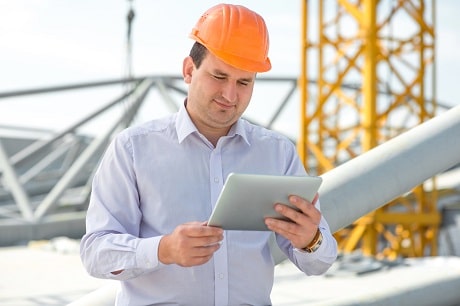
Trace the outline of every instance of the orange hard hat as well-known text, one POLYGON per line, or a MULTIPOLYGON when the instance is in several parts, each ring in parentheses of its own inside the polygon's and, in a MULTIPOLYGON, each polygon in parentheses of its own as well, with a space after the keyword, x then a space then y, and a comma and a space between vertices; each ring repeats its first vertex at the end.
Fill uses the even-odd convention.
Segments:
POLYGON ((253 72, 265 72, 271 69, 271 64, 268 57, 269 43, 269 34, 264 20, 261 16, 245 7, 240 5, 224 4, 219 4, 207 10, 200 18, 190 34, 190 37, 203 45, 213 54, 228 64, 243 70, 253 72))

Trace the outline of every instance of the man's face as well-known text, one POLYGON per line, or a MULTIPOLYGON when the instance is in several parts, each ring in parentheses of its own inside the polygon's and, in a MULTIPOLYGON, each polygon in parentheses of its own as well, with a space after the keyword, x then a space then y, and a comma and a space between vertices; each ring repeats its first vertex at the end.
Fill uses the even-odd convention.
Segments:
POLYGON ((209 52, 202 61, 200 68, 195 67, 191 58, 187 57, 184 61, 183 73, 185 82, 189 85, 189 90, 187 102, 187 109, 191 118, 199 130, 203 133, 207 131, 221 132, 224 136, 246 109, 250 101, 252 95, 256 73, 238 69, 225 63, 209 52))

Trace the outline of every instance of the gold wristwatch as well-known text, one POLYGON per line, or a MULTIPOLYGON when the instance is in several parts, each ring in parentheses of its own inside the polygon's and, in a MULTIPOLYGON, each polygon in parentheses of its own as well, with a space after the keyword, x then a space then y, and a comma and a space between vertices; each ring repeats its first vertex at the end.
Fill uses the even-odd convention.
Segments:
POLYGON ((318 228, 316 233, 309 245, 302 249, 303 250, 309 253, 313 253, 314 252, 319 248, 322 243, 323 237, 321 232, 318 228))

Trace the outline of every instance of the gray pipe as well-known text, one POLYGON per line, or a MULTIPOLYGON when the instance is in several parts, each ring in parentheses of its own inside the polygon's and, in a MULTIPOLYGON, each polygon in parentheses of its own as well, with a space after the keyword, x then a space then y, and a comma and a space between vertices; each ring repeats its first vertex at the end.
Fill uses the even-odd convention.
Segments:
MULTIPOLYGON (((326 219, 333 233, 351 224, 361 217, 375 210, 412 189, 426 180, 460 163, 460 105, 427 121, 351 160, 333 169, 322 175, 323 181, 319 191, 322 214, 326 219)), ((277 265, 287 258, 277 246, 272 236, 271 246, 274 259, 277 265)))
POLYGON ((401 195, 411 190, 428 179, 460 163, 460 105, 447 111, 429 120, 355 158, 322 175, 323 183, 319 190, 322 212, 329 224, 333 233, 352 223, 361 217, 375 210, 401 195))

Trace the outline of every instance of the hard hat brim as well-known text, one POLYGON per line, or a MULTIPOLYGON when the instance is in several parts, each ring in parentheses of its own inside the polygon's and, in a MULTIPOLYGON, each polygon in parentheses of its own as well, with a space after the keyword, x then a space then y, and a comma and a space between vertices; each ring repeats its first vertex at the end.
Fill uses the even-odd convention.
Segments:
POLYGON ((221 50, 217 50, 209 46, 203 41, 198 37, 192 33, 188 36, 198 42, 207 48, 207 50, 220 59, 226 63, 234 67, 245 71, 254 72, 266 72, 270 70, 272 66, 268 56, 264 62, 259 62, 250 60, 236 55, 227 53, 221 50))

